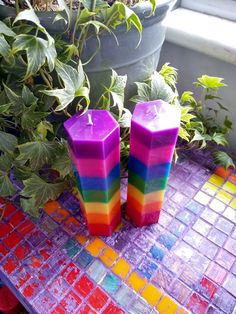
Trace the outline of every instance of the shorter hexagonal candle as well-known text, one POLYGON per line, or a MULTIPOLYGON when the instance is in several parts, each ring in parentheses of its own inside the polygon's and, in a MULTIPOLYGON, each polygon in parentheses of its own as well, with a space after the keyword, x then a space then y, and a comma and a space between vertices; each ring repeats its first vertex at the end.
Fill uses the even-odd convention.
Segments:
POLYGON ((128 166, 128 184, 127 207, 127 213, 137 226, 142 226, 158 222, 159 217, 172 160, 175 146, 177 139, 180 122, 180 110, 177 106, 166 103, 160 100, 136 104, 131 123, 130 146, 130 154, 128 166))
POLYGON ((87 222, 88 228, 91 235, 110 235, 120 222, 120 129, 118 124, 109 112, 105 110, 88 110, 85 114, 81 115, 77 114, 65 122, 64 125, 68 138, 69 147, 72 160, 79 193, 78 193, 82 210, 87 222))

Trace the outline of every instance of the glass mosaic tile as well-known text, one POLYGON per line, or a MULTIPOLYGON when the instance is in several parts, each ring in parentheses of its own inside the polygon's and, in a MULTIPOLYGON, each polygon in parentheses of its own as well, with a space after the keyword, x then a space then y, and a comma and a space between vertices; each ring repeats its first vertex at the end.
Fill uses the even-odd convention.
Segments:
MULTIPOLYGON (((172 167, 159 223, 141 228, 137 228, 123 215, 121 226, 109 237, 90 237, 86 225, 79 208, 79 200, 71 193, 63 193, 57 201, 51 201, 46 204, 39 219, 33 219, 21 211, 16 199, 7 205, 4 217, 0 224, 0 278, 13 290, 31 314, 59 314, 63 313, 94 314, 120 314, 124 313, 157 314, 231 314, 235 313, 236 297, 236 227, 236 170, 228 173, 217 168, 215 174, 204 166, 211 166, 203 152, 197 157, 189 151, 189 155, 182 156, 177 164, 172 167)), ((124 180, 121 187, 123 201, 125 201, 126 180, 124 180)))

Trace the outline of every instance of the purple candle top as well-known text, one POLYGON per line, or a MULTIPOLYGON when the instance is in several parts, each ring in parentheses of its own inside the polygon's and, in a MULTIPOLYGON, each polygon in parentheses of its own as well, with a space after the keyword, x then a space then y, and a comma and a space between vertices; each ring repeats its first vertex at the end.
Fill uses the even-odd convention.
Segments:
POLYGON ((76 156, 82 158, 97 158, 102 159, 106 158, 111 151, 119 144, 120 138, 120 132, 119 125, 108 110, 99 110, 93 109, 91 110, 87 110, 85 114, 81 115, 79 113, 75 115, 69 119, 64 123, 65 130, 66 130, 70 147, 73 151, 76 156))
POLYGON ((64 126, 69 136, 75 141, 79 140, 90 141, 96 140, 96 141, 100 140, 104 140, 110 133, 114 131, 114 129, 118 128, 118 124, 111 114, 106 110, 100 110, 93 109, 87 110, 85 114, 81 115, 80 114, 76 114, 65 122, 64 126))
POLYGON ((178 128, 180 124, 180 117, 181 113, 179 108, 175 105, 171 105, 161 100, 157 100, 144 103, 140 103, 136 105, 132 120, 134 122, 141 125, 152 132, 161 131, 178 128))

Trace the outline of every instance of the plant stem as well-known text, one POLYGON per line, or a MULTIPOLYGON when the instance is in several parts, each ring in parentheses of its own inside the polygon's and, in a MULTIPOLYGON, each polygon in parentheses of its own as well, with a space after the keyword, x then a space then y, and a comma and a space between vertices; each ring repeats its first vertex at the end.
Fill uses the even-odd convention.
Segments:
POLYGON ((47 86, 51 89, 53 89, 53 88, 50 82, 46 76, 43 70, 41 68, 39 71, 43 79, 47 86))
POLYGON ((19 0, 15 0, 15 4, 16 14, 19 14, 20 8, 19 4, 19 0))
POLYGON ((75 41, 75 34, 77 30, 78 26, 79 16, 80 14, 81 4, 79 1, 77 12, 76 22, 75 23, 72 35, 72 41, 73 45, 75 41))
POLYGON ((96 0, 92 0, 91 5, 90 11, 93 12, 95 11, 96 5, 96 0))

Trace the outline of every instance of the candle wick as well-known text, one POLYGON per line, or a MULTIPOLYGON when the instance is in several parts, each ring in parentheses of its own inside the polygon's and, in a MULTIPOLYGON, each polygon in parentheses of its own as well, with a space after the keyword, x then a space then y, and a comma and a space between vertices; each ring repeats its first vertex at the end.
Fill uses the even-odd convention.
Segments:
POLYGON ((159 116, 158 115, 157 107, 154 105, 155 116, 159 116))
POLYGON ((92 126, 93 124, 92 118, 91 114, 88 114, 88 121, 87 125, 92 126))

